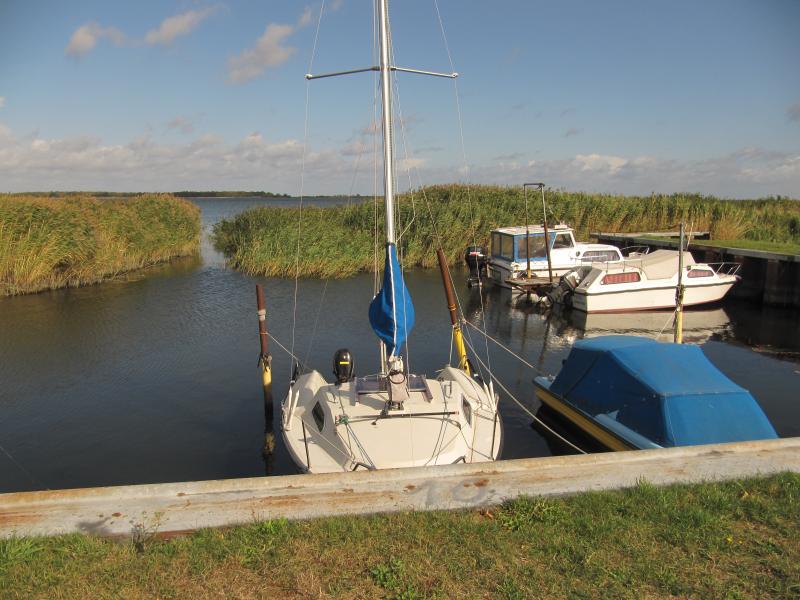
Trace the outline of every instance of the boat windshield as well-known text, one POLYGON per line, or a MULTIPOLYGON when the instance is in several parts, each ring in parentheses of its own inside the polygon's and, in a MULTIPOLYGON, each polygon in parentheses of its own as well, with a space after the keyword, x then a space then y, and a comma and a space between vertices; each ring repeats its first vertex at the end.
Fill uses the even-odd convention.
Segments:
POLYGON ((531 258, 544 258, 546 255, 544 238, 543 234, 532 234, 527 239, 528 241, 526 249, 525 236, 518 236, 516 239, 516 260, 523 260, 528 258, 528 251, 530 254, 531 258))

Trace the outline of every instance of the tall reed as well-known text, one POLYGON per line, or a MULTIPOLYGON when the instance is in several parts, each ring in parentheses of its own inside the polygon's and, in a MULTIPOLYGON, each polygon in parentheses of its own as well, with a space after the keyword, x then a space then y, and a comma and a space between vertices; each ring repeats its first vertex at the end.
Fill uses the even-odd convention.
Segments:
POLYGON ((0 296, 40 291, 46 289, 90 284, 118 274, 195 252, 198 248, 200 226, 199 209, 191 202, 166 195, 145 195, 127 199, 99 199, 78 195, 61 198, 48 198, 20 195, 0 195, 0 296))
MULTIPOLYGON (((297 209, 265 207, 251 209, 218 224, 214 231, 216 247, 225 253, 231 266, 251 274, 293 276, 297 270, 301 276, 342 277, 373 269, 375 250, 374 240, 375 214, 383 214, 368 202, 363 204, 325 208, 304 208, 299 229, 297 209)), ((707 230, 717 239, 744 239, 800 243, 800 202, 786 199, 728 200, 693 194, 652 195, 644 197, 624 196, 550 190, 547 194, 550 222, 563 221, 574 227, 579 238, 585 239, 595 231, 633 232, 673 228, 683 219, 696 230, 707 230)), ((496 227, 524 223, 525 209, 520 188, 489 186, 436 185, 404 194, 398 200, 398 231, 402 233, 398 245, 406 266, 433 267, 436 262, 435 249, 441 244, 451 264, 460 260, 467 245, 473 243, 488 245, 490 230, 496 227)), ((531 222, 542 222, 541 200, 537 194, 529 192, 529 213, 531 222)), ((378 240, 383 235, 379 219, 378 240)))

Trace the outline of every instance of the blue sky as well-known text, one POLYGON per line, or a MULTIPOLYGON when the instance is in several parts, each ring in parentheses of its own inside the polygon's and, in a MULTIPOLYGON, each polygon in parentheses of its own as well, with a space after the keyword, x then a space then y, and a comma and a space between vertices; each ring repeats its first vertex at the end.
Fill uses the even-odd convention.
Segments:
MULTIPOLYGON (((800 3, 794 0, 621 1, 439 0, 439 8, 459 82, 404 74, 398 75, 397 89, 403 124, 398 126, 399 186, 463 180, 514 185, 537 179, 561 189, 631 193, 692 191, 738 197, 778 194, 800 197, 800 3), (462 153, 456 105, 457 88, 463 117, 466 168, 462 153)), ((311 85, 304 185, 305 193, 371 193, 374 187, 374 79, 372 73, 305 83, 321 3, 254 1, 26 2, 0 1, 0 191, 83 189, 165 191, 184 189, 259 189, 298 194, 304 143, 306 88, 311 85)), ((365 0, 326 0, 313 68, 317 72, 365 66, 373 63, 372 2, 365 0)), ((434 0, 395 0, 391 5, 396 63, 400 66, 450 71, 434 0)))

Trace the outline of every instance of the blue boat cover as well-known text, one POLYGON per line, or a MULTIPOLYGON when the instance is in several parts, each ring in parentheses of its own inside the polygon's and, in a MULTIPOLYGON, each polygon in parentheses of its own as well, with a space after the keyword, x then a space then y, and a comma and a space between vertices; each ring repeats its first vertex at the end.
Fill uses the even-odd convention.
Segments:
POLYGON ((561 371, 550 387, 550 391, 591 416, 604 414, 661 446, 678 446, 775 438, 777 434, 761 408, 749 392, 731 381, 710 362, 698 346, 663 343, 647 338, 628 336, 604 336, 576 342, 561 371))
POLYGON ((387 244, 382 288, 370 303, 369 310, 369 319, 372 327, 378 337, 385 343, 389 355, 396 355, 413 327, 415 317, 414 308, 410 296, 403 279, 397 255, 395 244, 387 244))

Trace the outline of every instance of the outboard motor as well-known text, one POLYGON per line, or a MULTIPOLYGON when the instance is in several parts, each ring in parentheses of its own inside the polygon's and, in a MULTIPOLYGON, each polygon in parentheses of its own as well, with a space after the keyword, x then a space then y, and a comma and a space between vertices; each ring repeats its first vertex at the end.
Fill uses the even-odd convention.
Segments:
POLYGON ((474 245, 468 246, 465 252, 464 260, 469 269, 468 286, 479 285, 487 278, 487 269, 488 257, 485 248, 481 246, 474 245))
POLYGON ((336 351, 333 358, 333 373, 336 379, 336 384, 339 385, 353 379, 354 371, 354 366, 352 356, 348 349, 343 348, 336 351))

